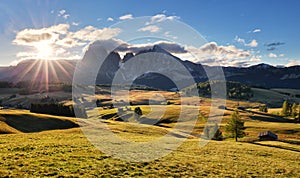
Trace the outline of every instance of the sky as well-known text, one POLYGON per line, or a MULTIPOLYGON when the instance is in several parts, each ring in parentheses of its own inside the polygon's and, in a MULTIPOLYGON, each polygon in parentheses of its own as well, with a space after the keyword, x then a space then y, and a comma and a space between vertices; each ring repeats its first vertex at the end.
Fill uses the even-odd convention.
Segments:
MULTIPOLYGON (((116 43, 124 28, 115 28, 116 24, 144 16, 149 16, 149 22, 145 23, 143 27, 138 28, 136 32, 142 32, 146 35, 159 34, 172 38, 173 42, 155 42, 164 46, 178 56, 186 60, 209 65, 240 66, 247 66, 262 63, 284 66, 300 65, 300 1, 294 0, 274 0, 270 1, 252 0, 165 0, 161 1, 155 0, 88 0, 43 0, 0 0, 0 66, 16 65, 20 60, 38 58, 61 59, 81 59, 89 44, 96 40, 112 40, 116 43), (189 44, 176 44, 180 39, 170 31, 163 31, 161 26, 153 23, 162 21, 180 21, 194 29, 205 39, 206 43, 199 42, 200 46, 189 44), (188 58, 185 51, 190 51, 201 56, 196 59, 188 58)), ((128 42, 122 41, 126 47, 124 51, 139 47, 150 46, 147 44, 136 46, 128 42)))

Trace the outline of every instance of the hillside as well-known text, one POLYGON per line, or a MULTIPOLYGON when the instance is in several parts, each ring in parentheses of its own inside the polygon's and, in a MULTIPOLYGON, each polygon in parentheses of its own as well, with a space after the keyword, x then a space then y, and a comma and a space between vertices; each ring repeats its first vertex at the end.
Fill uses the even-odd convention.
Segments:
MULTIPOLYGON (((102 153, 88 141, 78 128, 64 131, 48 131, 39 133, 14 135, 0 135, 0 155, 1 159, 0 176, 4 176, 21 177, 25 176, 76 177, 97 177, 101 176, 116 177, 124 176, 129 177, 137 176, 154 177, 159 176, 163 177, 168 176, 188 177, 193 176, 200 177, 204 176, 213 177, 259 177, 263 176, 274 177, 296 177, 300 174, 299 170, 300 153, 283 149, 272 147, 239 142, 225 141, 220 142, 212 141, 204 147, 199 147, 199 139, 189 139, 175 151, 165 157, 149 162, 127 162, 115 159, 102 153)), ((119 134, 127 137, 125 138, 139 138, 139 136, 143 136, 142 139, 151 135, 156 137, 155 131, 151 131, 148 135, 143 135, 128 129, 122 131, 122 125, 114 123, 119 134)))
POLYGON ((0 110, 0 133, 4 134, 17 133, 24 133, 39 132, 47 130, 57 130, 74 128, 79 127, 75 119, 70 118, 66 117, 59 117, 50 115, 40 114, 30 113, 29 111, 25 110, 0 110))

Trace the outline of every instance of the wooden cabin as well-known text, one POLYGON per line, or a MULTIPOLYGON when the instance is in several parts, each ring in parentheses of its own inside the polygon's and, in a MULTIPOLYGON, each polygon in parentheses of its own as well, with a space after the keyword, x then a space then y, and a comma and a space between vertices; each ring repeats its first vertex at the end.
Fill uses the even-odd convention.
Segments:
POLYGON ((278 136, 272 132, 270 131, 265 131, 267 132, 263 132, 259 133, 258 138, 259 136, 259 140, 263 140, 274 141, 278 139, 278 136))

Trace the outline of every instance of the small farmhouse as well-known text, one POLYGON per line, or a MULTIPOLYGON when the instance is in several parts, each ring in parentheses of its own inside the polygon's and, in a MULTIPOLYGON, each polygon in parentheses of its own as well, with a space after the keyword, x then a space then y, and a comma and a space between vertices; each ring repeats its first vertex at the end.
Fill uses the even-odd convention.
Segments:
POLYGON ((258 138, 259 136, 259 140, 268 140, 273 141, 278 139, 278 136, 270 131, 265 131, 267 132, 263 132, 259 133, 258 138))

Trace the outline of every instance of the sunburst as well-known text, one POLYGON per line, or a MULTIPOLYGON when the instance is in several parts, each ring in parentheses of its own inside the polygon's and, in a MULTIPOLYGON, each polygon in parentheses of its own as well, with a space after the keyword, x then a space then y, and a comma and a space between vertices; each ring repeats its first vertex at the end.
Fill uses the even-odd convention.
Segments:
POLYGON ((53 56, 53 52, 54 52, 53 48, 49 43, 45 42, 40 42, 35 45, 34 46, 37 50, 37 55, 36 53, 37 58, 41 59, 45 59, 47 60, 51 59, 51 56, 53 56))

